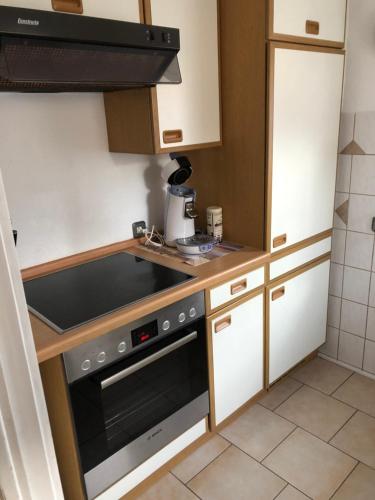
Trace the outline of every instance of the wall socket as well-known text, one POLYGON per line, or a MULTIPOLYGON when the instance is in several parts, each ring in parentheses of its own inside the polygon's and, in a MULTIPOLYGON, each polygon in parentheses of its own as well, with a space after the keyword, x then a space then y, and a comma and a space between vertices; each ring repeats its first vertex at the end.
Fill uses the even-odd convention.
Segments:
POLYGON ((146 229, 146 225, 145 221, 138 221, 140 222, 135 222, 132 224, 133 236, 135 238, 140 238, 143 236, 144 236, 146 229))

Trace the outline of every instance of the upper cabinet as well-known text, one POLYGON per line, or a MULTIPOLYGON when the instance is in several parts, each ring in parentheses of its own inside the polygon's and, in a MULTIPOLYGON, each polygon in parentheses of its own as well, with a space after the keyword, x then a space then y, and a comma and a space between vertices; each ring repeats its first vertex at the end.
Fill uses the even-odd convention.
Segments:
POLYGON ((104 18, 132 22, 140 22, 141 10, 143 11, 142 0, 88 0, 5 0, 0 2, 0 5, 15 7, 27 8, 41 10, 46 10, 81 14, 93 17, 104 18))
POLYGON ((173 151, 205 148, 220 145, 221 141, 218 40, 218 13, 217 0, 178 0, 144 0, 145 10, 145 23, 178 28, 180 32, 180 41, 181 49, 178 56, 183 83, 175 85, 162 85, 149 89, 139 89, 107 93, 104 96, 106 111, 109 145, 110 151, 119 152, 152 154, 173 151))
POLYGON ((280 250, 329 230, 332 226, 335 186, 344 58, 344 52, 336 49, 302 46, 291 44, 271 43, 270 49, 269 114, 268 160, 268 201, 267 248, 272 251, 280 250))
POLYGON ((275 40, 298 41, 320 45, 343 47, 345 38, 346 4, 346 0, 270 0, 269 38, 275 40))

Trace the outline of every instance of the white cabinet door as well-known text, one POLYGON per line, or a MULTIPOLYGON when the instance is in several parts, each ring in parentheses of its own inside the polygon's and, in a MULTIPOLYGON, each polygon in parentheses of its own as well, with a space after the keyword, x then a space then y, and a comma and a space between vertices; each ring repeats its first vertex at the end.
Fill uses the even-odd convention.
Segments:
POLYGON ((284 374, 325 342, 327 313, 329 273, 330 263, 328 260, 285 282, 267 290, 269 303, 269 383, 273 383, 284 374))
MULTIPOLYGON (((104 18, 132 22, 140 22, 140 13, 139 0, 87 0, 83 0, 83 15, 94 17, 104 18)), ((52 7, 51 0, 0 0, 0 5, 43 10, 53 10, 52 7)))
POLYGON ((228 417, 259 392, 263 389, 264 383, 263 360, 263 293, 235 307, 226 311, 210 320, 208 332, 212 340, 213 377, 215 420, 217 425, 228 417))
POLYGON ((178 56, 182 78, 182 85, 157 85, 157 95, 160 144, 161 148, 188 146, 203 144, 216 143, 220 141, 219 75, 218 60, 218 29, 217 0, 151 0, 151 6, 152 24, 178 28, 180 32, 180 43, 181 49, 178 56), (164 141, 164 132, 173 140, 173 135, 171 131, 182 131, 182 136, 177 132, 175 143, 164 141))
POLYGON ((345 35, 346 7, 346 0, 273 0, 274 5, 273 14, 273 33, 277 34, 296 37, 306 37, 329 42, 344 43, 345 35))
POLYGON ((270 145, 271 199, 271 212, 269 244, 271 251, 279 250, 332 228, 341 100, 344 57, 343 53, 334 49, 322 49, 291 45, 287 48, 278 44, 271 44, 271 78, 270 85, 271 93, 269 141, 270 145))

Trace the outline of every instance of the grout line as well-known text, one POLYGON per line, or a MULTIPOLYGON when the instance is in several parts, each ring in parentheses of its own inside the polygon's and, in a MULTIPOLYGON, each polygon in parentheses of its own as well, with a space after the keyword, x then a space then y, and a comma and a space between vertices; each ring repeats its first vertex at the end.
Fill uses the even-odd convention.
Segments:
POLYGON ((202 500, 202 498, 195 493, 191 488, 176 476, 173 472, 169 471, 170 474, 178 481, 197 498, 200 500, 202 500))
POLYGON ((283 489, 275 496, 273 500, 277 500, 277 498, 279 498, 281 494, 285 491, 289 484, 288 482, 283 489))
MULTIPOLYGON (((349 380, 355 373, 353 370, 352 373, 346 377, 344 381, 341 383, 330 393, 327 395, 331 396, 349 380)), ((319 390, 318 388, 317 390, 319 390)))
POLYGON ((358 460, 357 462, 352 469, 345 477, 343 480, 335 490, 329 498, 329 499, 333 498, 336 493, 343 485, 346 481, 351 475, 358 466, 359 464, 358 460))
POLYGON ((282 443, 288 439, 291 435, 298 427, 294 422, 291 422, 283 417, 280 416, 280 415, 274 414, 282 418, 289 423, 293 424, 294 428, 275 446, 272 449, 261 461, 258 462, 264 465, 263 463, 282 443))
MULTIPOLYGON (((297 379, 292 378, 292 380, 301 384, 302 385, 298 387, 279 404, 274 408, 272 409, 265 406, 260 402, 262 401, 258 401, 258 404, 267 409, 273 412, 277 409, 293 395, 299 390, 300 390, 303 385, 301 382, 296 380, 297 379)), ((272 389, 269 393, 269 394, 272 393, 272 389)), ((291 378, 289 375, 287 376, 291 378)))
MULTIPOLYGON (((365 337, 355 333, 349 332, 345 330, 340 328, 340 332, 341 332, 354 336, 363 340, 367 339, 365 337)), ((361 367, 355 367, 361 369, 363 368, 361 367)), ((330 325, 328 325, 332 327, 330 328, 335 328, 330 325)))

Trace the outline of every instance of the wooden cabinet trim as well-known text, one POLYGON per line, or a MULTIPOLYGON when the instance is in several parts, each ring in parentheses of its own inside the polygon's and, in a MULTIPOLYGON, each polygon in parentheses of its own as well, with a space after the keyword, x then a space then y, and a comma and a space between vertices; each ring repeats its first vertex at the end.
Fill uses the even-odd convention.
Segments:
MULTIPOLYGON (((301 37, 290 35, 286 35, 274 32, 274 0, 268 0, 268 30, 267 37, 269 40, 282 41, 293 43, 305 44, 309 45, 330 47, 334 48, 343 49, 345 46, 345 42, 338 42, 316 38, 310 37, 301 37)), ((346 31, 348 10, 347 1, 346 4, 345 17, 344 40, 346 39, 346 31)))
POLYGON ((323 232, 301 241, 271 254, 270 259, 270 263, 280 259, 285 257, 305 248, 314 244, 322 240, 332 237, 333 229, 328 230, 323 232))
POLYGON ((207 319, 212 322, 219 317, 229 314, 234 309, 238 306, 242 304, 255 297, 264 293, 265 286, 263 285, 256 289, 249 292, 224 305, 212 312, 206 311, 207 319))

